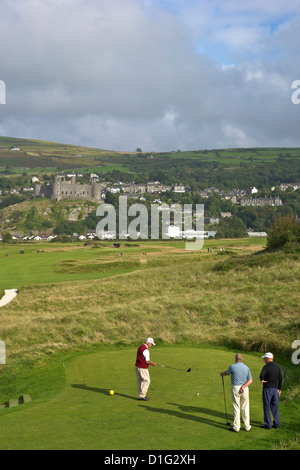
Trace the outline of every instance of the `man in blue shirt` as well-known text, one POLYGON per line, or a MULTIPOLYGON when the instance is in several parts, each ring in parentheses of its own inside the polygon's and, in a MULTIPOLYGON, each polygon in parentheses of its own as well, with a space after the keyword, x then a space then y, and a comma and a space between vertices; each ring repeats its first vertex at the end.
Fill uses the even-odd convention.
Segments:
POLYGON ((246 431, 250 431, 251 428, 250 423, 249 391, 248 386, 253 382, 250 370, 243 362, 242 354, 235 354, 235 364, 233 364, 225 371, 220 373, 221 376, 231 376, 231 383, 232 387, 231 389, 233 408, 234 419, 233 426, 229 429, 230 431, 239 432, 240 428, 240 412, 242 413, 242 417, 246 431))

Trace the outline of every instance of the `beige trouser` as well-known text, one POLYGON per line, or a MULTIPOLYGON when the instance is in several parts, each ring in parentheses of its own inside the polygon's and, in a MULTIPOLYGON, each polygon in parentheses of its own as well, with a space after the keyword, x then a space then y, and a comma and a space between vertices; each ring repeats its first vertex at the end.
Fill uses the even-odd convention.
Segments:
POLYGON ((134 367, 136 368, 137 382, 138 398, 145 398, 150 384, 150 377, 149 370, 144 368, 140 368, 136 366, 134 367))
POLYGON ((239 391, 241 387, 239 386, 232 386, 231 392, 232 396, 233 410, 234 417, 233 428, 236 432, 240 430, 240 412, 241 410, 242 417, 244 424, 245 428, 247 431, 251 429, 250 422, 250 415, 249 394, 249 390, 247 386, 244 390, 244 393, 240 393, 239 391))

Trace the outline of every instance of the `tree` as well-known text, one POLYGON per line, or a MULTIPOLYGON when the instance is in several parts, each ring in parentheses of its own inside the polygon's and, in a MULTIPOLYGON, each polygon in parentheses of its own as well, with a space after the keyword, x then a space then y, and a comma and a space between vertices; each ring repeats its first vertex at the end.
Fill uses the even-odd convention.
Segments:
POLYGON ((105 201, 105 203, 113 205, 117 210, 119 206, 119 195, 115 195, 115 194, 109 191, 107 191, 105 201))
POLYGON ((276 219, 272 224, 269 230, 267 240, 267 248, 271 249, 275 249, 280 248, 289 244, 300 244, 300 224, 297 224, 293 216, 287 216, 276 219))
POLYGON ((84 234, 86 231, 86 223, 83 221, 72 221, 64 220, 57 225, 53 231, 55 235, 65 235, 72 236, 75 232, 80 235, 84 234))
POLYGON ((12 236, 10 232, 6 231, 5 231, 3 232, 2 233, 2 242, 5 243, 10 243, 12 240, 12 236))
POLYGON ((223 218, 220 221, 217 233, 216 234, 216 238, 242 238, 247 237, 247 228, 243 221, 234 215, 233 217, 229 217, 223 218))

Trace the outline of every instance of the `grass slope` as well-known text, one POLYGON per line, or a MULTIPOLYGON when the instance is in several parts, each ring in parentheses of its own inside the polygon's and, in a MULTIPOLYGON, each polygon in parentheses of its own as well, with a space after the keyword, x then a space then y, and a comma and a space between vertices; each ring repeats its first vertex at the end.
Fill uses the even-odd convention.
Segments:
POLYGON ((85 167, 102 172, 117 170, 126 171, 130 170, 134 172, 139 168, 138 172, 142 172, 146 169, 151 172, 165 160, 170 158, 175 165, 179 159, 184 167, 186 163, 194 161, 212 163, 216 162, 223 165, 227 168, 236 168, 242 163, 252 166, 257 164, 266 162, 273 163, 284 154, 294 159, 300 158, 300 148, 244 148, 218 149, 153 153, 151 159, 147 159, 147 154, 132 152, 122 152, 51 142, 29 139, 24 139, 9 137, 0 137, 0 167, 10 166, 18 168, 35 170, 39 168, 46 168, 52 172, 58 169, 81 169, 85 167), (20 151, 10 151, 13 146, 19 147, 20 151))
POLYGON ((278 263, 249 267, 222 272, 215 269, 221 261, 232 259, 232 252, 253 252, 254 247, 244 240, 242 244, 221 257, 216 250, 208 254, 206 248, 198 253, 191 253, 184 250, 180 244, 161 245, 149 243, 146 248, 148 255, 142 255, 143 247, 124 247, 122 258, 114 248, 94 249, 86 247, 48 248, 49 252, 38 253, 31 247, 32 252, 22 254, 16 253, 2 257, 0 271, 2 280, 0 288, 19 288, 20 293, 15 301, 0 310, 1 331, 2 339, 10 342, 15 355, 20 358, 42 357, 46 354, 97 344, 112 345, 121 341, 128 346, 139 337, 147 336, 150 330, 159 341, 170 344, 178 342, 224 344, 250 350, 262 351, 270 349, 282 354, 289 354, 292 342, 299 336, 299 259, 294 260, 294 255, 278 256, 278 263))
POLYGON ((18 168, 29 168, 33 169, 40 168, 47 168, 50 170, 80 168, 99 165, 106 162, 110 163, 110 157, 117 155, 117 152, 94 148, 85 147, 30 139, 24 139, 8 137, 0 137, 0 167, 10 166, 18 168), (17 147, 20 151, 12 151, 10 147, 17 147))
POLYGON ((261 367, 260 352, 272 350, 282 365, 289 365, 289 383, 299 377, 298 367, 291 364, 291 344, 299 335, 299 259, 294 255, 273 254, 272 262, 262 254, 254 257, 262 261, 253 263, 253 253, 262 248, 261 240, 213 240, 207 242, 201 252, 186 252, 182 242, 150 242, 140 246, 122 247, 123 257, 118 256, 118 251, 108 247, 96 249, 79 246, 28 245, 23 256, 17 246, 2 246, 0 250, 0 288, 19 287, 19 295, 12 303, 0 309, 1 338, 7 345, 7 365, 1 369, 0 403, 23 393, 33 393, 33 403, 16 408, 0 410, 2 448, 137 448, 137 437, 146 421, 149 425, 149 438, 144 448, 241 448, 271 448, 274 443, 297 441, 296 434, 299 425, 295 421, 299 413, 299 390, 290 394, 290 401, 282 404, 285 427, 281 434, 264 435, 258 427, 261 417, 260 387, 256 378, 261 367), (253 387, 253 415, 255 434, 237 435, 241 440, 226 435, 218 372, 233 362, 233 353, 238 350, 244 352, 254 372, 256 383, 253 387), (157 362, 195 370, 196 374, 176 375, 175 371, 158 368, 152 370, 151 395, 154 401, 142 408, 135 398, 135 379, 133 366, 136 345, 150 335, 156 338, 155 358, 157 362), (11 442, 17 427, 23 442, 11 442), (105 394, 107 388, 115 388, 117 392, 112 399, 105 394), (175 432, 170 437, 167 433, 168 422, 175 432), (231 352, 218 350, 219 346, 232 348, 231 352), (97 354, 89 356, 80 354, 96 350, 97 354), (197 347, 208 343, 207 351, 197 347), (158 435, 164 439, 161 446, 157 439, 158 435), (217 395, 211 397, 212 389, 217 389, 217 395), (237 254, 244 262, 239 266, 237 254), (222 255, 218 254, 221 246, 224 250, 222 255), (206 252, 211 245, 213 253, 206 252))

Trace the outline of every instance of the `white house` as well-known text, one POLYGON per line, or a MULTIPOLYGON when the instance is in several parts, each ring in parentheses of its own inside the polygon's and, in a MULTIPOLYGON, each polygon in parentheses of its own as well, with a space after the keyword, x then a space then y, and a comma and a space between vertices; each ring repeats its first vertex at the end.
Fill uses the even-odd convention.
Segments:
POLYGON ((267 237, 267 233, 265 232, 259 232, 247 231, 248 236, 251 237, 267 237))
POLYGON ((284 183, 286 184, 281 184, 280 186, 280 190, 285 191, 286 191, 286 189, 290 188, 290 187, 294 189, 295 191, 299 189, 300 187, 300 183, 284 183))
POLYGON ((175 184, 173 187, 173 191, 176 193, 185 193, 185 189, 186 190, 184 185, 175 184))

